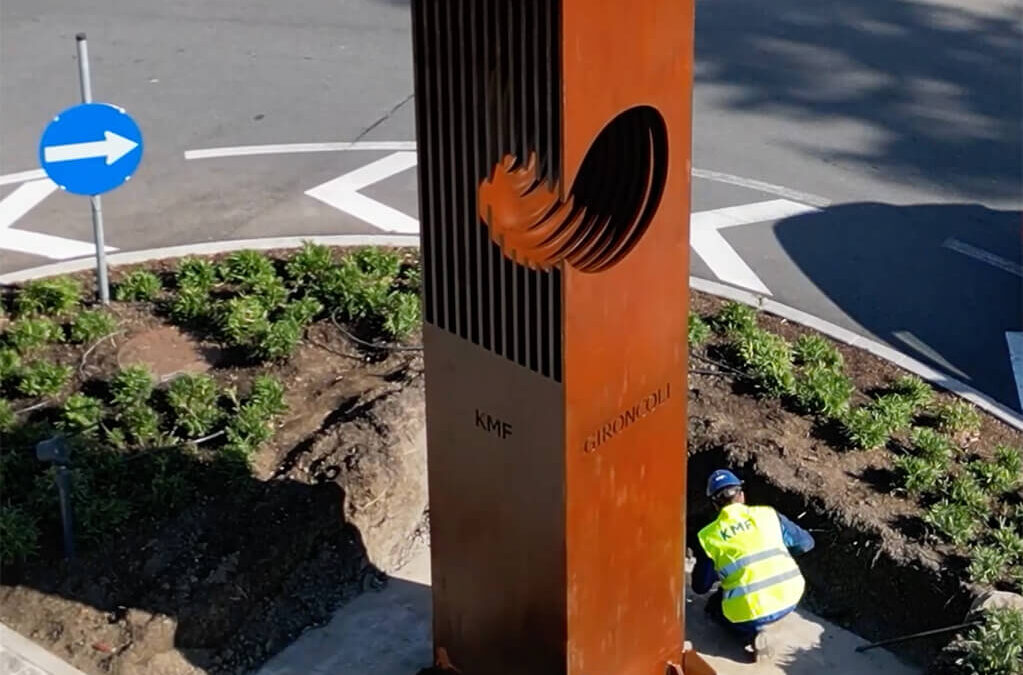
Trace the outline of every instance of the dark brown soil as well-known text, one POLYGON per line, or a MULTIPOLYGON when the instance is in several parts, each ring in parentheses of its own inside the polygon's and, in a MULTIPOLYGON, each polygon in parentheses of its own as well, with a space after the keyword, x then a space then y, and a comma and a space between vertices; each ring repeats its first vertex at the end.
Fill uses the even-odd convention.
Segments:
MULTIPOLYGON (((755 398, 737 377, 691 374, 689 408, 689 538, 712 517, 703 493, 705 477, 715 468, 732 467, 743 474, 751 501, 772 505, 810 530, 818 542, 814 551, 799 560, 808 580, 807 604, 814 610, 868 638, 877 639, 959 623, 978 590, 965 582, 965 560, 950 548, 927 536, 918 503, 893 493, 892 453, 882 449, 867 452, 843 448, 838 430, 816 425, 813 420, 788 410, 780 401, 755 398)), ((867 353, 836 343, 845 358, 847 372, 862 392, 885 387, 906 372, 867 353)), ((1000 442, 1023 449, 1023 434, 985 414, 979 439, 967 439, 972 451, 984 455, 1000 442)), ((906 643, 897 649, 907 657, 926 663, 952 636, 906 643)), ((760 325, 793 341, 808 330, 772 316, 761 314, 760 325)), ((718 299, 693 292, 691 309, 704 315, 714 314, 723 303, 718 299)), ((690 368, 702 369, 709 365, 694 357, 690 368)))

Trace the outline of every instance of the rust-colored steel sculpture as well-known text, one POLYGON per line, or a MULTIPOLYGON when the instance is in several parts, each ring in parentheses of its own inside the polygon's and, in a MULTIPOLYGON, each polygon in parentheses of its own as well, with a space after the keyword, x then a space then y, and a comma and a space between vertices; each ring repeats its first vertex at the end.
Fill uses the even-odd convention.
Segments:
POLYGON ((412 0, 422 237, 435 646, 439 666, 468 675, 704 675, 712 671, 684 645, 685 446, 693 0, 412 0))

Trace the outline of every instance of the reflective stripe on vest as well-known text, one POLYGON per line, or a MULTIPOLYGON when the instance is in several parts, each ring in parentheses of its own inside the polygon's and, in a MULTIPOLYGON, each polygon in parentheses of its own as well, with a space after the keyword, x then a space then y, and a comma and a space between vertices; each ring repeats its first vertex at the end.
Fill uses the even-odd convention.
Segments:
POLYGON ((700 531, 698 537, 702 546, 712 561, 720 579, 723 593, 722 610, 726 618, 735 623, 754 620, 794 606, 801 598, 805 588, 805 582, 795 562, 785 547, 780 522, 775 511, 769 507, 750 507, 743 504, 733 504, 723 508, 715 521, 700 531))

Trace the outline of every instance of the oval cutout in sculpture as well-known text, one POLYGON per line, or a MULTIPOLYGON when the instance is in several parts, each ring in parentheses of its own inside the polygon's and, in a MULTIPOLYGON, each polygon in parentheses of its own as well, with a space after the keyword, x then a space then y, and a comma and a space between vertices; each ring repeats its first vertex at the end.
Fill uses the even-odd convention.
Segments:
POLYGON ((509 258, 532 268, 547 269, 563 261, 584 272, 599 272, 621 261, 643 236, 659 206, 667 176, 667 129, 661 114, 651 106, 640 106, 621 113, 602 130, 588 150, 572 187, 564 202, 559 199, 560 188, 537 175, 537 157, 535 151, 523 162, 511 155, 506 156, 480 185, 478 192, 479 216, 489 228, 491 237, 509 258))

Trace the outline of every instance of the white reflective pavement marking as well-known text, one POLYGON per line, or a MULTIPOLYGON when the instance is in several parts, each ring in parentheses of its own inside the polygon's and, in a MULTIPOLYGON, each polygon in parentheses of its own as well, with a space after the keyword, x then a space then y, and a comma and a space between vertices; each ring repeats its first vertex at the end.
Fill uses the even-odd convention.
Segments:
MULTIPOLYGON (((61 260, 89 255, 95 252, 95 244, 46 234, 12 229, 12 224, 58 189, 56 184, 47 178, 25 182, 0 201, 0 249, 40 256, 56 260, 61 260)), ((115 248, 107 247, 107 251, 115 251, 115 248)))
POLYGON ((307 190, 305 194, 358 218, 384 231, 411 234, 419 233, 419 221, 396 209, 359 193, 360 189, 417 166, 416 152, 396 152, 381 159, 307 190))
POLYGON ((1023 278, 1023 266, 1017 264, 1009 260, 980 248, 974 246, 958 240, 954 238, 949 238, 944 241, 942 245, 943 247, 963 254, 1017 276, 1023 278))

